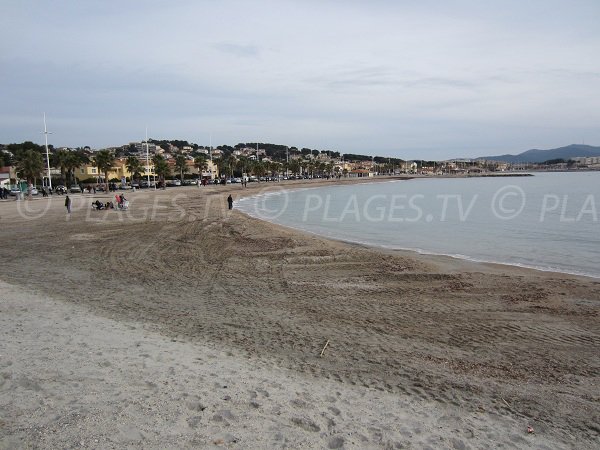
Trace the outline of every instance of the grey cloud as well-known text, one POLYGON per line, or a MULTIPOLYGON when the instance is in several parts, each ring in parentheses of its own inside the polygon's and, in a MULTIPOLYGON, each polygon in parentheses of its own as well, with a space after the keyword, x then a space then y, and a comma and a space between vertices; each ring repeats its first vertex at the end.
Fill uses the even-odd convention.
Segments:
POLYGON ((404 74, 396 73, 390 68, 380 67, 367 67, 362 69, 341 71, 327 76, 315 77, 305 80, 311 84, 315 83, 327 88, 350 87, 401 87, 405 88, 422 87, 439 87, 472 89, 478 86, 480 83, 469 80, 449 77, 427 77, 411 76, 404 74))
POLYGON ((224 42, 221 42, 213 44, 213 48, 219 51, 224 53, 229 54, 240 57, 257 57, 260 53, 258 47, 253 45, 247 45, 239 44, 224 42))

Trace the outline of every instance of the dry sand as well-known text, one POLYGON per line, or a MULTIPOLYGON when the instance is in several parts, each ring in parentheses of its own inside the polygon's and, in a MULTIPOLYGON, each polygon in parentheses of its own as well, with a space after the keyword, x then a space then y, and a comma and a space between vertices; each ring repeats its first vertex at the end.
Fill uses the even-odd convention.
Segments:
POLYGON ((123 448, 169 448, 223 446, 231 448, 489 448, 597 448, 600 437, 600 280, 371 249, 321 239, 252 219, 235 210, 228 212, 225 198, 275 187, 263 184, 242 190, 238 185, 129 193, 130 211, 91 211, 91 199, 107 200, 109 195, 73 195, 73 213, 67 218, 63 197, 0 202, 1 250, 6 262, 0 275, 0 448, 123 448))

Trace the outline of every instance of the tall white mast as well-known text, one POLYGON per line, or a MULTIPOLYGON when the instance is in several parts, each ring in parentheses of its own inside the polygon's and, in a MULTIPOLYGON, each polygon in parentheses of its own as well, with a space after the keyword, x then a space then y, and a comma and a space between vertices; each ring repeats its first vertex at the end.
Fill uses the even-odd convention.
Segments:
POLYGON ((212 156, 212 135, 213 134, 209 133, 209 151, 210 167, 210 171, 209 169, 210 175, 210 179, 212 180, 214 179, 213 172, 213 166, 212 161, 213 163, 212 156))
POLYGON ((49 152, 48 145, 48 141, 47 134, 53 134, 47 131, 45 112, 44 112, 43 116, 44 126, 45 146, 47 162, 47 171, 48 183, 49 189, 52 189, 52 186, 50 170, 49 152))
POLYGON ((146 125, 146 133, 145 137, 146 149, 146 167, 147 177, 148 187, 150 187, 150 171, 149 158, 148 133, 148 129, 146 125))

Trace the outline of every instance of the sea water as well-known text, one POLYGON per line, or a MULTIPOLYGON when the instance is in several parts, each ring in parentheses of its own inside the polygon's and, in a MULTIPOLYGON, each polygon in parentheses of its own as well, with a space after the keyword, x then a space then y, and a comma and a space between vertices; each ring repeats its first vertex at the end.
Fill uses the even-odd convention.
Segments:
POLYGON ((291 190, 281 189, 241 200, 238 205, 247 214, 272 222, 340 240, 393 249, 402 249, 431 254, 439 254, 477 261, 499 263, 596 277, 600 277, 600 172, 551 173, 543 172, 521 177, 425 178, 338 186, 334 180, 326 187, 291 190))

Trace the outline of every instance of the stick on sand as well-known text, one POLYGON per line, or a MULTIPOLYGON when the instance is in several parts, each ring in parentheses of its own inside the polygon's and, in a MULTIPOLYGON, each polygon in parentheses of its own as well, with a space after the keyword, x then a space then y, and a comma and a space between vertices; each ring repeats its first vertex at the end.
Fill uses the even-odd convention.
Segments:
POLYGON ((331 340, 327 340, 327 341, 320 354, 320 357, 322 357, 324 353, 324 352, 328 345, 330 341, 331 340))

